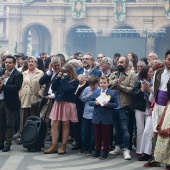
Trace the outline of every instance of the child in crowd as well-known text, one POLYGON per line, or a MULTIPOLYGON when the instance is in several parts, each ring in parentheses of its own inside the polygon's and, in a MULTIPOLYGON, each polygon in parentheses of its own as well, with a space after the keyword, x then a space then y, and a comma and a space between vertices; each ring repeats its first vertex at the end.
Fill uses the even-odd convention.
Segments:
POLYGON ((95 90, 93 94, 89 103, 90 106, 94 106, 94 110, 92 120, 93 125, 94 123, 95 142, 95 150, 93 153, 92 158, 97 158, 104 159, 108 158, 109 147, 110 139, 110 128, 113 121, 112 120, 112 114, 114 110, 118 105, 116 96, 114 92, 112 90, 108 89, 109 83, 109 78, 105 76, 102 76, 100 79, 100 89, 95 90), (103 100, 102 107, 96 99, 98 97, 102 94, 104 94, 105 93, 110 99, 108 102, 103 100), (101 153, 101 148, 103 148, 102 151, 101 153))
POLYGON ((99 89, 99 80, 98 76, 94 75, 93 75, 88 78, 89 86, 85 88, 82 94, 81 99, 85 104, 83 116, 82 121, 82 148, 79 152, 79 154, 92 154, 92 153, 94 149, 94 130, 92 122, 92 118, 93 114, 94 106, 90 106, 89 103, 89 101, 92 95, 94 90, 99 89))

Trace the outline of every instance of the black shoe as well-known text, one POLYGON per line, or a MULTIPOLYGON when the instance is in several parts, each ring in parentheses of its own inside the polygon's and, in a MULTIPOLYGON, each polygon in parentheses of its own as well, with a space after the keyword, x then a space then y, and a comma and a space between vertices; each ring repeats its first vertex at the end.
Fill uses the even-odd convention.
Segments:
POLYGON ((87 154, 87 149, 82 149, 77 153, 80 154, 87 154))
POLYGON ((100 154, 100 151, 94 151, 92 157, 93 158, 99 158, 100 154))
POLYGON ((149 161, 149 160, 151 157, 151 155, 145 154, 142 155, 142 156, 137 159, 140 161, 149 161))
POLYGON ((92 156, 93 154, 93 150, 89 149, 87 152, 87 155, 92 156))
POLYGON ((4 147, 4 145, 1 145, 0 148, 1 151, 4 147))
POLYGON ((102 152, 99 157, 99 159, 102 159, 103 160, 108 158, 108 152, 102 152))
POLYGON ((72 147, 71 150, 78 150, 82 148, 80 145, 76 145, 72 147))
POLYGON ((52 136, 50 136, 45 140, 48 141, 52 141, 52 136))
POLYGON ((6 152, 10 151, 10 146, 4 146, 4 149, 3 147, 2 152, 6 152))

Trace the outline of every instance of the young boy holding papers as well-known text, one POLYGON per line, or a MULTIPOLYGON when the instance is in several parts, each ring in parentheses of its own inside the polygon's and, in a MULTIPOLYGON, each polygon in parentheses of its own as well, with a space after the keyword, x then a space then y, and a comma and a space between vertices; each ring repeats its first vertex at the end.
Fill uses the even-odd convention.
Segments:
POLYGON ((94 123, 95 142, 95 150, 92 157, 95 158, 105 159, 108 158, 109 147, 110 139, 110 127, 112 123, 112 114, 114 110, 118 105, 116 96, 114 92, 112 90, 108 89, 109 84, 109 80, 108 77, 104 76, 103 75, 100 79, 100 89, 95 90, 93 94, 89 103, 90 106, 94 106, 94 110, 92 120, 93 125, 94 123), (103 147, 103 149, 101 152, 101 148, 103 147))

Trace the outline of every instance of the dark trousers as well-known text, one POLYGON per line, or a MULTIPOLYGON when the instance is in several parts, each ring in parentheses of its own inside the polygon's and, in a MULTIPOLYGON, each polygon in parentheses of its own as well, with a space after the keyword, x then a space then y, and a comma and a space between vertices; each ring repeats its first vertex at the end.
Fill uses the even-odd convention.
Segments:
POLYGON ((12 143, 12 139, 15 129, 15 121, 16 113, 17 115, 18 111, 12 111, 7 108, 4 100, 0 100, 0 146, 4 145, 4 126, 6 122, 6 140, 5 144, 6 146, 10 146, 12 143))
POLYGON ((79 99, 77 99, 76 103, 77 111, 78 119, 78 123, 74 123, 73 127, 74 125, 74 129, 75 141, 76 145, 80 146, 81 148, 82 144, 82 137, 81 133, 82 121, 82 116, 84 111, 84 107, 85 103, 84 103, 79 99))
POLYGON ((94 128, 92 123, 92 119, 90 119, 82 118, 82 148, 86 150, 94 150, 94 128))
POLYGON ((129 116, 129 112, 128 112, 123 108, 119 108, 121 109, 115 109, 113 116, 113 119, 115 123, 115 131, 116 141, 116 145, 120 146, 120 147, 122 146, 124 148, 129 149, 130 145, 130 137, 128 128, 129 116))
POLYGON ((99 124, 94 124, 95 141, 95 147, 96 151, 100 151, 102 146, 103 143, 103 152, 109 152, 110 136, 110 129, 111 125, 109 124, 110 125, 105 125, 101 123, 99 124))
POLYGON ((35 116, 40 116, 37 114, 38 108, 38 106, 33 106, 30 108, 25 108, 21 109, 20 114, 20 132, 22 132, 26 121, 29 117, 34 115, 35 116))
POLYGON ((126 108, 126 111, 129 112, 129 116, 128 127, 130 138, 130 144, 129 149, 132 150, 133 141, 132 143, 133 139, 133 137, 135 130, 135 112, 129 108, 126 108))
POLYGON ((15 123, 15 132, 18 132, 20 129, 20 112, 19 110, 16 116, 15 123))

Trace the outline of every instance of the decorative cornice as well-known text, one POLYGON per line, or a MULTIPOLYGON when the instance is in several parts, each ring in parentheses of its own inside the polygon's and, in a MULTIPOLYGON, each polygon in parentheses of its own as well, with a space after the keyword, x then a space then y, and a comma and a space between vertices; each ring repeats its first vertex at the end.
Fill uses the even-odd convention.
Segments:
POLYGON ((54 19, 53 17, 53 22, 56 23, 64 23, 66 19, 62 17, 58 18, 60 17, 57 18, 56 16, 54 19))

